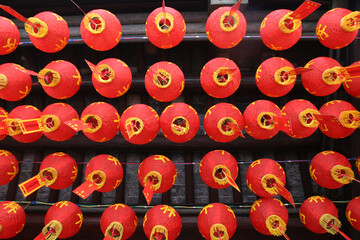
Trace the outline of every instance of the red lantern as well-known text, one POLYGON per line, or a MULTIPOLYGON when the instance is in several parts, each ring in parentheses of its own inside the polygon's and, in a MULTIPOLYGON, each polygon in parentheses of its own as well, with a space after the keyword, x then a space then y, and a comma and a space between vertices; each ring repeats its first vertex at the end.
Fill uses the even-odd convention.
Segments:
POLYGON ((9 133, 9 135, 19 142, 26 143, 34 142, 41 138, 43 132, 39 131, 41 123, 38 122, 41 116, 41 111, 35 107, 30 105, 22 105, 13 109, 8 116, 7 122, 9 133), (28 122, 35 122, 39 125, 34 127, 36 129, 28 128, 27 129, 25 124, 28 122))
POLYGON ((235 93, 238 88, 240 84, 241 79, 241 75, 240 70, 237 66, 232 60, 225 58, 215 58, 206 63, 201 72, 200 78, 200 82, 202 87, 206 92, 208 94, 213 97, 218 98, 225 98, 230 96, 235 93))
POLYGON ((244 112, 244 120, 245 124, 244 128, 249 135, 256 139, 260 139, 261 140, 265 139, 269 139, 275 136, 280 130, 275 126, 274 119, 276 117, 281 117, 281 111, 277 105, 270 101, 266 100, 258 100, 248 105, 244 112))
POLYGON ((127 92, 131 85, 132 79, 132 75, 130 69, 126 63, 118 59, 113 58, 109 58, 99 62, 96 66, 94 72, 92 76, 92 80, 95 90, 100 94, 105 97, 110 98, 115 98, 121 96, 127 92))
POLYGON ((47 11, 38 14, 28 19, 32 23, 38 28, 35 28, 25 22, 25 29, 28 34, 30 39, 34 46, 40 50, 48 53, 52 53, 57 52, 63 49, 66 45, 69 39, 70 34, 68 26, 66 22, 62 17, 55 13, 47 11))
POLYGON ((346 215, 347 219, 351 225, 353 227, 357 230, 360 231, 360 197, 356 197, 349 202, 346 208, 346 215))
POLYGON ((234 213, 231 208, 224 204, 220 203, 213 203, 209 204, 202 209, 198 217, 198 221, 197 222, 199 230, 201 234, 206 240, 219 239, 231 239, 235 232, 237 227, 237 221, 234 213))
POLYGON ((13 180, 17 174, 19 170, 18 166, 18 162, 14 155, 10 152, 5 150, 0 150, 0 175, 2 176, 0 179, 0 185, 4 185, 7 184, 13 180))
POLYGON ((80 87, 81 83, 81 76, 77 68, 71 63, 67 61, 59 60, 57 61, 53 61, 46 65, 45 68, 40 71, 38 79, 44 90, 48 95, 54 98, 59 99, 66 99, 71 97, 76 94, 80 87))
POLYGON ((318 129, 319 123, 314 116, 314 114, 320 114, 317 108, 310 102, 306 100, 302 99, 295 99, 285 104, 281 111, 283 115, 285 115, 291 122, 292 132, 294 133, 288 135, 294 138, 305 138, 310 136, 318 129))
POLYGON ((334 138, 344 138, 352 134, 356 130, 357 126, 358 118, 360 114, 353 105, 345 101, 339 100, 336 100, 325 103, 319 110, 322 115, 329 115, 334 116, 338 121, 324 121, 320 122, 319 128, 322 132, 324 134, 329 137, 334 138))
POLYGON ((83 111, 81 115, 81 119, 84 123, 88 123, 92 127, 83 129, 84 134, 90 139, 97 142, 103 142, 108 141, 114 137, 119 130, 120 121, 120 117, 116 109, 111 105, 107 103, 103 102, 95 102, 86 107, 83 111))
POLYGON ((81 35, 85 43, 91 48, 98 51, 106 51, 111 49, 116 46, 119 42, 121 38, 122 33, 122 29, 121 24, 117 17, 112 13, 106 10, 100 9, 95 9, 86 14, 82 21, 81 20, 80 31, 81 35))
POLYGON ((18 101, 24 98, 29 94, 32 87, 32 80, 29 74, 20 70, 25 69, 21 66, 13 63, 6 63, 1 65, 0 66, 0 98, 1 98, 7 101, 18 101))
POLYGON ((0 202, 0 239, 6 239, 14 237, 19 233, 21 232, 25 225, 26 220, 26 216, 24 211, 22 207, 18 204, 16 202, 8 201, 2 201, 4 202, 0 202))
POLYGON ((208 18, 206 24, 206 31, 208 39, 216 46, 223 49, 231 48, 237 45, 242 40, 245 35, 247 25, 246 20, 242 13, 237 9, 238 5, 234 5, 233 7, 221 7, 213 11, 208 18))
POLYGON ((82 225, 83 221, 83 215, 79 207, 75 204, 71 202, 67 201, 62 201, 56 203, 50 207, 46 214, 45 219, 45 226, 42 230, 42 233, 38 236, 47 237, 49 236, 53 238, 50 239, 55 239, 59 238, 61 239, 65 238, 69 238, 75 235, 80 229, 82 225))
POLYGON ((205 115, 204 122, 204 127, 207 134, 210 138, 216 141, 221 142, 229 142, 235 140, 239 135, 242 136, 242 131, 244 123, 243 117, 241 113, 236 106, 228 103, 219 103, 209 108, 205 115))
POLYGON ((182 143, 191 140, 195 136, 198 131, 200 123, 198 114, 194 108, 187 104, 183 103, 175 103, 166 107, 162 113, 160 117, 160 126, 161 130, 165 137, 171 141, 178 143, 182 143))
POLYGON ((145 86, 147 91, 151 97, 158 101, 164 102, 168 102, 174 100, 181 95, 184 88, 185 82, 184 74, 179 67, 175 64, 170 62, 163 61, 153 64, 147 71, 145 77, 145 86))
POLYGON ((354 173, 352 170, 351 165, 347 158, 343 155, 337 152, 331 151, 324 151, 319 153, 312 159, 309 170, 312 178, 316 183, 323 187, 330 189, 336 189, 341 187, 345 185, 345 184, 349 184, 354 177, 354 173))
POLYGON ((302 73, 301 78, 302 83, 305 89, 311 94, 318 96, 326 96, 331 94, 335 92, 341 85, 344 80, 344 76, 340 71, 341 65, 335 60, 331 58, 327 57, 318 57, 308 62, 305 67, 314 69, 308 72, 302 73))
MULTIPOLYGON (((358 98, 360 98, 360 77, 353 77, 355 78, 347 79, 343 82, 343 86, 346 92, 352 96, 358 98)), ((360 61, 356 62, 354 62, 354 63, 349 66, 352 66, 359 65, 360 63, 360 61)))
POLYGON ((6 125, 6 121, 5 121, 8 117, 8 112, 4 109, 0 107, 0 133, 1 131, 0 136, 0 140, 4 139, 7 135, 8 134, 8 130, 7 130, 6 126, 2 125, 5 123, 6 125))
POLYGON ((135 213, 133 209, 126 205, 122 204, 115 204, 108 207, 103 213, 101 217, 100 224, 101 230, 105 236, 112 240, 125 240, 131 237, 134 233, 136 229, 138 221, 135 213))
POLYGON ((360 27, 359 21, 359 17, 360 11, 355 11, 353 12, 347 9, 341 8, 336 8, 330 10, 323 15, 319 20, 317 24, 316 30, 316 34, 320 42, 325 46, 332 49, 339 49, 344 47, 348 45, 357 37, 358 31, 360 27))
POLYGON ((159 131, 159 117, 155 110, 149 106, 142 104, 136 104, 127 108, 123 113, 121 117, 120 125, 120 129, 121 133, 125 139, 131 143, 136 144, 145 144, 151 142, 157 135, 159 131))
POLYGON ((305 200, 301 206, 299 214, 301 222, 305 225, 305 227, 311 231, 316 233, 321 234, 328 232, 332 234, 336 234, 337 232, 334 228, 341 228, 341 223, 338 218, 338 211, 335 205, 328 199, 324 197, 318 196, 312 196, 305 200))
POLYGON ((182 225, 180 216, 175 209, 170 206, 166 205, 157 205, 150 209, 146 214, 143 221, 143 228, 146 235, 148 239, 158 239, 175 240, 180 233, 182 225))
POLYGON ((19 31, 17 27, 10 19, 0 16, 0 23, 1 27, 0 34, 0 55, 4 55, 8 54, 12 52, 18 47, 20 40, 20 35, 19 31))
POLYGON ((286 208, 283 203, 279 200, 274 198, 261 198, 254 202, 251 208, 250 215, 250 219, 253 226, 257 231, 265 235, 269 235, 280 236, 285 234, 287 226, 288 220, 288 213, 286 208))
POLYGON ((280 97, 285 95, 291 91, 295 84, 296 79, 296 75, 288 72, 294 70, 294 66, 290 62, 283 58, 278 57, 274 57, 268 59, 261 63, 257 70, 255 78, 256 78, 256 84, 258 88, 261 92, 267 96, 272 97, 280 97))
POLYGON ((199 170, 202 180, 209 186, 216 189, 221 189, 226 188, 230 186, 230 181, 234 181, 238 175, 238 166, 235 158, 231 154, 226 151, 222 150, 216 150, 209 152, 205 155, 201 161, 199 170), (232 179, 228 180, 228 175, 232 179))
POLYGON ((79 116, 75 109, 69 105, 64 103, 55 103, 47 106, 42 112, 42 118, 45 130, 44 133, 45 136, 54 141, 65 141, 71 138, 75 135, 75 131, 65 124, 65 122, 73 120, 78 120, 79 116))
POLYGON ((360 157, 359 157, 356 162, 356 166, 358 171, 359 176, 360 174, 360 157))
POLYGON ((160 48, 165 49, 171 48, 177 46, 181 42, 184 37, 186 31, 186 27, 185 22, 181 14, 176 10, 170 7, 163 6, 163 8, 157 8, 151 12, 146 21, 145 26, 146 35, 151 43, 160 48))

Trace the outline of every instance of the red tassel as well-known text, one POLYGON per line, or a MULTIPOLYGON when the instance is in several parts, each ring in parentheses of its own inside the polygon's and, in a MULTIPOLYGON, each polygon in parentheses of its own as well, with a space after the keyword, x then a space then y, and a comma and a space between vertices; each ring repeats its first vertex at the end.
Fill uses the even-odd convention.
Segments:
POLYGON ((313 114, 313 115, 316 119, 317 120, 321 123, 326 123, 324 124, 334 122, 338 123, 338 125, 342 126, 342 125, 339 120, 338 120, 336 116, 332 115, 322 114, 313 114))
POLYGON ((314 69, 310 68, 302 67, 298 67, 286 73, 290 74, 294 74, 298 75, 312 70, 314 69))
POLYGON ((233 122, 228 121, 227 124, 231 127, 233 131, 237 133, 237 134, 243 138, 245 138, 245 137, 237 124, 231 123, 233 122))
POLYGON ((234 180, 230 175, 228 175, 226 171, 222 171, 228 180, 228 183, 238 191, 241 192, 238 186, 234 180))
POLYGON ((274 116, 273 117, 273 121, 275 128, 284 132, 288 134, 288 135, 292 135, 293 133, 289 118, 274 116))
POLYGON ((295 208, 295 206, 293 198, 290 192, 283 186, 277 182, 274 183, 274 184, 278 190, 280 195, 283 197, 295 208))
POLYGON ((150 205, 154 192, 153 183, 154 182, 149 179, 145 186, 144 191, 143 189, 143 193, 148 205, 150 205))
POLYGON ((23 68, 22 68, 18 66, 14 66, 14 68, 24 73, 39 77, 44 78, 46 77, 44 76, 39 74, 33 71, 23 68))
POLYGON ((315 11, 317 8, 321 6, 321 4, 308 0, 307 0, 297 8, 290 16, 296 19, 301 20, 305 18, 315 11))
POLYGON ((24 196, 25 197, 29 196, 31 194, 39 189, 45 185, 45 179, 40 176, 41 175, 37 175, 29 179, 18 185, 20 189, 24 196))
POLYGON ((107 236, 105 236, 103 240, 114 240, 114 238, 107 236))
POLYGON ((290 240, 290 239, 283 230, 284 229, 280 226, 279 225, 279 229, 282 234, 285 238, 285 239, 290 240))
POLYGON ((227 22, 231 20, 232 16, 238 9, 241 3, 241 0, 238 1, 238 2, 234 4, 230 10, 229 15, 225 20, 225 22, 227 22))
POLYGON ((332 225, 332 229, 333 228, 347 240, 352 240, 352 239, 348 237, 345 233, 340 230, 336 225, 332 225))
POLYGON ((360 77, 360 64, 358 65, 349 66, 347 67, 343 67, 343 69, 347 71, 348 74, 347 79, 355 78, 360 77))
POLYGON ((100 73, 96 67, 96 65, 95 65, 89 61, 85 59, 86 62, 89 67, 93 73, 93 74, 102 75, 101 72, 100 73))
POLYGON ((9 6, 1 5, 0 4, 0 8, 7 12, 8 13, 21 21, 25 22, 32 26, 34 28, 39 28, 31 22, 26 18, 20 14, 10 7, 9 6))
POLYGON ((41 233, 35 238, 33 239, 35 240, 46 240, 46 236, 42 233, 41 233))
POLYGON ((67 125, 75 131, 77 132, 91 127, 91 126, 89 123, 85 123, 81 120, 72 120, 70 121, 66 121, 65 124, 67 125))
POLYGON ((84 199, 85 199, 89 196, 96 190, 97 190, 98 186, 90 180, 88 180, 86 181, 74 190, 73 191, 75 194, 84 199))

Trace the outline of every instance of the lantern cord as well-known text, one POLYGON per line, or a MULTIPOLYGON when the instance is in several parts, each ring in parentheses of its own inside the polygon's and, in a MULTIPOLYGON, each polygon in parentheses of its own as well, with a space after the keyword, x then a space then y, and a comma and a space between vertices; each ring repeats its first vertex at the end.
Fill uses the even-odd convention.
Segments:
POLYGON ((163 0, 162 3, 162 10, 164 17, 163 15, 164 21, 165 25, 166 23, 165 24, 166 20, 166 16, 165 5, 165 0, 163 0))
POLYGON ((360 180, 357 179, 346 174, 339 174, 341 175, 337 175, 341 178, 344 176, 353 181, 355 181, 359 183, 360 183, 360 180))
POLYGON ((1 5, 0 4, 0 8, 7 12, 8 13, 21 21, 25 22, 30 25, 34 28, 35 28, 39 29, 40 28, 31 22, 26 18, 20 14, 10 7, 9 6, 1 5))
POLYGON ((229 15, 225 20, 225 22, 230 22, 232 18, 232 16, 236 11, 239 7, 241 3, 241 0, 240 0, 232 6, 230 10, 229 15))
POLYGON ((25 210, 31 203, 32 205, 32 202, 29 202, 23 209, 25 210))
POLYGON ((332 224, 332 228, 338 232, 340 234, 347 240, 353 240, 350 238, 343 232, 334 224, 333 226, 332 224))
POLYGON ((87 17, 88 18, 90 22, 96 26, 98 25, 90 18, 86 16, 88 15, 81 9, 81 7, 72 0, 69 0, 85 15, 85 17, 87 17))
POLYGON ((284 237, 285 239, 290 240, 290 239, 283 230, 282 226, 279 226, 278 228, 281 233, 284 237))

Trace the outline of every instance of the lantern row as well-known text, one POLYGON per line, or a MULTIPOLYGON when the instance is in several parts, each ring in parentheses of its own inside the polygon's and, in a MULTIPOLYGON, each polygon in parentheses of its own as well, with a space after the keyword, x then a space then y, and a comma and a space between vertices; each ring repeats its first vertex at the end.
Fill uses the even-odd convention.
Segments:
MULTIPOLYGON (((285 50, 291 48, 299 40, 302 33, 302 20, 316 10, 321 4, 307 0, 294 11, 283 9, 273 11, 265 17, 261 24, 260 33, 263 43, 272 50, 285 50)), ((66 45, 70 37, 68 25, 62 17, 55 13, 46 11, 27 19, 8 6, 0 5, 2 9, 25 23, 25 29, 35 47, 45 52, 51 53, 61 51, 66 45)), ((328 11, 319 19, 316 29, 316 34, 320 42, 326 47, 336 49, 343 48, 352 42, 358 34, 360 14, 358 11, 353 12, 343 8, 336 8, 328 11)), ((80 33, 85 43, 91 48, 98 51, 106 51, 111 49, 119 43, 122 35, 122 28, 119 19, 109 11, 101 9, 96 9, 87 13, 81 22, 80 33)), ((246 20, 244 16, 238 9, 241 0, 232 7, 221 7, 212 12, 208 18, 206 25, 206 31, 209 41, 218 47, 225 49, 234 47, 242 40, 246 32, 246 20)), ((166 7, 163 1, 163 6, 155 9, 148 17, 145 24, 146 35, 151 43, 160 48, 167 49, 178 45, 184 37, 186 30, 185 22, 180 12, 170 7, 166 7)), ((0 54, 8 54, 16 49, 20 41, 20 34, 14 23, 7 18, 1 17, 0 46, 0 54)))

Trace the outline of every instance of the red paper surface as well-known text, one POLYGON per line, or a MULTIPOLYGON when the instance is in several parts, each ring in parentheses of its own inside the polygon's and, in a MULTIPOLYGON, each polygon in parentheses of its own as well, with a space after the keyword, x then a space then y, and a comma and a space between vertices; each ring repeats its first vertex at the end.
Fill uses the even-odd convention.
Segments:
POLYGON ((8 127, 5 121, 0 121, 0 135, 8 134, 8 127))
POLYGON ((86 180, 86 181, 74 190, 73 191, 75 194, 84 199, 85 199, 89 196, 96 190, 97 190, 98 186, 96 184, 89 180, 86 180))

